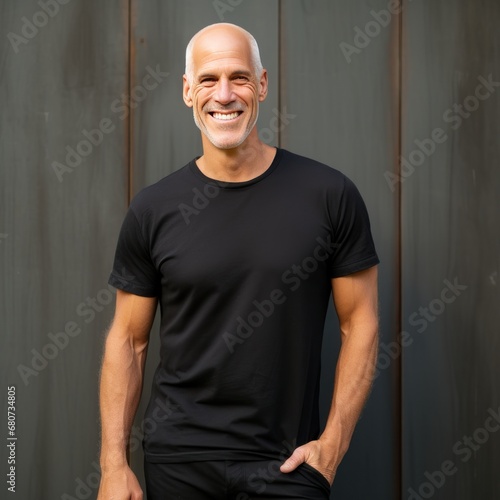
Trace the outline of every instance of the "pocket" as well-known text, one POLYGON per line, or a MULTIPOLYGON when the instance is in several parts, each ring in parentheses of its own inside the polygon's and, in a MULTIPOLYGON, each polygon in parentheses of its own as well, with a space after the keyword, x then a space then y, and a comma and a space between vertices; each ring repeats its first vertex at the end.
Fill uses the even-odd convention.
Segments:
POLYGON ((304 475, 316 481, 320 485, 324 488, 327 488, 329 492, 331 488, 330 483, 324 475, 318 470, 313 467, 309 464, 305 462, 299 465, 299 469, 302 468, 304 475))

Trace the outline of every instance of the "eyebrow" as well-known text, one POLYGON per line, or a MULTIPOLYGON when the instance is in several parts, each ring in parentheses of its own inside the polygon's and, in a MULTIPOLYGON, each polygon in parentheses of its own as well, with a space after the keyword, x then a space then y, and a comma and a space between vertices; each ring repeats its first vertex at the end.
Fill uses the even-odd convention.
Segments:
MULTIPOLYGON (((240 75, 250 77, 253 75, 251 71, 245 70, 236 70, 231 73, 230 76, 240 75)), ((199 75, 198 74, 197 80, 199 81, 205 78, 217 78, 217 75, 213 73, 203 73, 199 75)))

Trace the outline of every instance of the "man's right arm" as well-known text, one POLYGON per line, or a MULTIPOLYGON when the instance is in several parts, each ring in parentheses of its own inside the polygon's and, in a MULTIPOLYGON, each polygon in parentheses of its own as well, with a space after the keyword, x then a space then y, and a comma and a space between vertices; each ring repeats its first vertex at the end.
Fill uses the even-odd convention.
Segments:
POLYGON ((157 299, 139 296, 118 290, 116 300, 116 307, 114 319, 106 339, 100 385, 101 441, 101 450, 100 459, 102 476, 97 500, 139 500, 143 498, 141 489, 136 477, 129 467, 127 457, 127 446, 132 425, 141 394, 145 362, 150 331, 156 311, 157 299))

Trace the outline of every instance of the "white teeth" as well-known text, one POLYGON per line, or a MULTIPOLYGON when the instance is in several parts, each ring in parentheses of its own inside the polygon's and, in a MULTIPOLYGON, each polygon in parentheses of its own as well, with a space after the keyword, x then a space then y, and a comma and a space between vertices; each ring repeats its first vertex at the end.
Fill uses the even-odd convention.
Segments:
POLYGON ((235 118, 238 117, 238 112, 234 112, 229 114, 218 113, 216 111, 213 115, 214 118, 221 120, 230 120, 235 118))

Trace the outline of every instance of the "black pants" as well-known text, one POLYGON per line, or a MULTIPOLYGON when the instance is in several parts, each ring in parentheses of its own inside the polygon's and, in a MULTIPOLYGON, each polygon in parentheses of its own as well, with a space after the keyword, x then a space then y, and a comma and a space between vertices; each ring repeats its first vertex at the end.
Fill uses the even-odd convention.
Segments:
POLYGON ((330 486, 326 478, 318 471, 307 464, 302 464, 292 472, 284 474, 279 471, 280 461, 249 461, 245 462, 223 461, 204 461, 187 463, 155 463, 145 462, 145 472, 148 500, 251 500, 255 499, 310 500, 329 500, 330 486))

